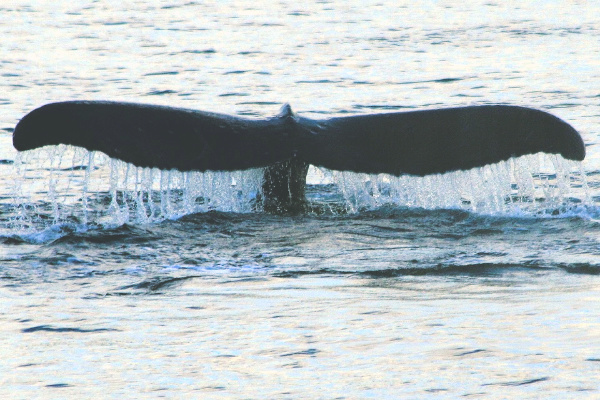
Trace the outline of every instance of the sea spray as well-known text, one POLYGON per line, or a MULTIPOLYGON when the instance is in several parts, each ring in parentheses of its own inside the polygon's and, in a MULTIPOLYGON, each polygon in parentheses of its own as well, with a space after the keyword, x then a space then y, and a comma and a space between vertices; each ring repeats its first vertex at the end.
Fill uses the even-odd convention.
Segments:
MULTIPOLYGON (((67 222, 83 224, 94 223, 121 225, 125 223, 151 223, 188 214, 213 210, 244 213, 261 210, 260 203, 263 169, 228 172, 186 172, 138 167, 109 157, 99 152, 89 152, 81 148, 60 145, 19 153, 14 166, 13 195, 12 200, 16 216, 10 221, 11 226, 27 230, 67 222)), ((336 185, 342 203, 347 212, 354 213, 383 206, 419 207, 427 209, 454 208, 485 214, 541 215, 559 213, 574 204, 585 204, 591 201, 584 169, 580 163, 566 160, 556 155, 538 154, 518 158, 466 171, 459 171, 422 177, 366 174, 312 168, 309 179, 317 177, 320 183, 332 183, 336 185)))
POLYGON ((214 210, 230 212, 250 212, 259 207, 257 199, 260 195, 262 180, 262 169, 230 172, 195 172, 165 171, 149 168, 143 168, 110 158, 100 152, 89 152, 80 148, 60 145, 19 153, 14 172, 13 204, 19 216, 10 224, 25 230, 39 224, 45 225, 72 222, 84 224, 95 223, 118 225, 125 223, 151 223, 192 213, 214 210))
POLYGON ((445 208, 458 208, 486 214, 505 214, 509 213, 526 214, 556 213, 573 203, 589 203, 589 192, 584 171, 579 162, 567 160, 559 156, 540 153, 506 161, 466 171, 458 171, 421 177, 403 176, 399 177, 383 174, 373 175, 340 171, 331 171, 332 181, 338 186, 347 205, 348 211, 353 212, 388 205, 430 209, 445 208))

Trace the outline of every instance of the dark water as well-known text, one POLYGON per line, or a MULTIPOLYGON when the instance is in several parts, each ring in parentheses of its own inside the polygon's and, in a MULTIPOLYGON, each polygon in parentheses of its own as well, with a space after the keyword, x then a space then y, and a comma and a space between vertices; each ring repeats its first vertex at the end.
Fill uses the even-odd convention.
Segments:
MULTIPOLYGON (((462 5, 446 2, 398 5, 394 2, 297 3, 194 3, 53 4, 23 1, 0 6, 2 41, 0 112, 0 224, 0 398, 351 398, 597 398, 600 394, 600 240, 597 143, 600 112, 600 32, 597 27, 598 6, 585 2, 541 2, 528 4, 477 2, 462 5), (111 198, 103 169, 90 171, 99 197, 90 197, 88 221, 68 207, 80 203, 86 175, 85 163, 73 160, 61 166, 67 179, 52 192, 47 181, 57 178, 48 169, 25 163, 25 176, 15 168, 16 152, 11 148, 11 128, 25 112, 46 102, 78 98, 141 101, 252 116, 272 115, 287 100, 300 113, 311 117, 472 104, 511 103, 546 109, 572 123, 583 135, 589 155, 583 165, 589 189, 576 179, 560 202, 536 201, 521 213, 510 200, 498 210, 457 205, 443 208, 438 197, 412 203, 383 204, 362 199, 349 205, 338 189, 313 177, 309 192, 315 209, 300 217, 217 210, 190 211, 148 224, 132 217, 119 223, 107 218, 111 198), (25 220, 18 189, 31 192, 25 220), (55 222, 55 204, 66 204, 60 220, 55 222)), ((496 184, 482 178, 473 191, 496 200, 496 184)), ((425 185, 447 185, 441 178, 425 185)))

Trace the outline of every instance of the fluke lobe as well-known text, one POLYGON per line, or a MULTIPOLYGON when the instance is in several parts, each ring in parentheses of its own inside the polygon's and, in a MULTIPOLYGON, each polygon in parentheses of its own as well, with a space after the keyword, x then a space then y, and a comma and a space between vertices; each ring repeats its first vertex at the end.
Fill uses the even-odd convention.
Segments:
POLYGON ((309 164, 335 170, 420 176, 474 168, 524 155, 542 152, 559 155, 572 160, 583 160, 585 156, 584 142, 578 132, 566 122, 546 112, 518 106, 490 105, 339 117, 321 120, 299 117, 286 103, 277 116, 264 119, 249 119, 210 112, 135 103, 96 101, 71 101, 48 104, 34 110, 21 119, 13 132, 13 146, 22 151, 49 145, 67 144, 105 153, 109 156, 138 166, 185 171, 227 171, 266 167, 263 180, 263 207, 268 212, 298 212, 304 209, 306 176, 309 164))

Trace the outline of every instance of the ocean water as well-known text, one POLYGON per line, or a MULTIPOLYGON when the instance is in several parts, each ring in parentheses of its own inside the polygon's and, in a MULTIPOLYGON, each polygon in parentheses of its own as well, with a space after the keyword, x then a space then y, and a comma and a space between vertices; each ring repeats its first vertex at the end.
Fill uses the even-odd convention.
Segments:
POLYGON ((600 343, 600 33, 598 4, 583 1, 469 2, 318 1, 313 3, 224 1, 211 3, 186 1, 54 2, 17 0, 0 5, 0 397, 10 399, 152 398, 345 399, 380 398, 600 398, 600 343), (23 115, 44 103, 74 99, 137 101, 255 117, 273 116, 286 101, 300 114, 312 118, 480 104, 516 104, 549 111, 572 124, 584 138, 588 156, 582 165, 538 155, 468 172, 421 179, 366 176, 311 169, 309 179, 310 212, 296 216, 268 215, 250 207, 260 170, 234 174, 181 174, 139 169, 65 147, 18 155, 12 146, 12 128, 23 115))

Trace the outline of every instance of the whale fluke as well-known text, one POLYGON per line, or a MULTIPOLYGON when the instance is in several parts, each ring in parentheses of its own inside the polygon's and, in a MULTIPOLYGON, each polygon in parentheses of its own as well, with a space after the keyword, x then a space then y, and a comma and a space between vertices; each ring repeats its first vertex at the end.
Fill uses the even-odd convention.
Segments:
POLYGON ((560 155, 567 159, 583 161, 585 154, 584 144, 578 132, 566 122, 546 112, 518 106, 490 105, 340 117, 318 120, 297 116, 287 104, 275 118, 249 119, 208 112, 143 104, 97 101, 72 101, 49 104, 34 110, 21 119, 13 133, 14 148, 22 151, 49 145, 65 144, 83 147, 139 166, 186 171, 226 171, 266 167, 263 188, 266 209, 281 211, 302 209, 307 164, 311 164, 335 170, 420 176, 474 168, 524 155, 542 152, 560 155))
POLYGON ((225 171, 240 170, 265 166, 291 158, 294 154, 290 128, 283 117, 260 120, 250 120, 222 114, 152 105, 131 103, 96 101, 73 101, 48 104, 34 110, 21 119, 13 133, 13 145, 17 150, 24 151, 48 145, 66 144, 82 147, 92 151, 100 151, 111 157, 125 161, 141 167, 155 167, 161 169, 176 169, 182 171, 225 171))
POLYGON ((541 152, 560 155, 570 160, 583 160, 585 156, 584 144, 578 132, 567 123, 552 115, 538 110, 515 106, 493 105, 442 109, 334 118, 315 124, 315 135, 308 150, 304 153, 304 159, 309 163, 331 169, 370 173, 386 173, 399 176, 405 174, 421 176, 458 170, 466 170, 502 161, 514 157, 541 152))

